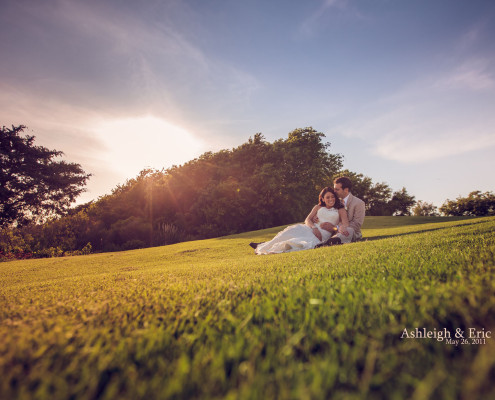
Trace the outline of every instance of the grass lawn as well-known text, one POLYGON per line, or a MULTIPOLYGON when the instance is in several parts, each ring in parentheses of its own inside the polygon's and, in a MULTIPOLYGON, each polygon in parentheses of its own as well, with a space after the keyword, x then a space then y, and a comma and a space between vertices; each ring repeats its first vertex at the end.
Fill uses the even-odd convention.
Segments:
POLYGON ((340 246, 269 256, 255 256, 247 243, 270 239, 281 227, 220 238, 126 252, 0 263, 0 398, 5 399, 170 399, 193 398, 266 399, 274 398, 397 399, 495 399, 495 218, 366 217, 363 242, 340 246), (444 340, 404 337, 404 328, 410 334, 416 327, 434 333, 449 331, 454 342, 457 328, 464 332, 465 342, 451 345, 444 340), (468 339, 470 327, 485 338, 468 339))

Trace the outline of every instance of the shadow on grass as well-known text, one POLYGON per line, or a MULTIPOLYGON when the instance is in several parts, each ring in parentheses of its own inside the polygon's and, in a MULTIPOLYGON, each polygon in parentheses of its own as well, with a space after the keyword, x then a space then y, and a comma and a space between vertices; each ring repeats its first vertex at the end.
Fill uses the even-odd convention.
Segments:
POLYGON ((462 227, 481 224, 487 221, 477 221, 477 222, 458 224, 445 227, 433 228, 414 231, 395 234, 377 236, 367 237, 363 237, 362 242, 380 240, 390 238, 410 235, 414 234, 423 233, 442 230, 449 229, 457 227, 462 227))

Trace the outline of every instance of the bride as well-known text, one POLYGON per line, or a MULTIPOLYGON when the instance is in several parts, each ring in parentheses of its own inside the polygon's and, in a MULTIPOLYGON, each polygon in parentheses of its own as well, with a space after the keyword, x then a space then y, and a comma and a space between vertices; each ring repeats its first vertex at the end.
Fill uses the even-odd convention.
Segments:
POLYGON ((319 204, 315 205, 303 224, 292 225, 280 232, 270 241, 258 244, 252 243, 250 245, 255 248, 256 255, 269 254, 274 254, 301 250, 312 249, 318 245, 328 240, 337 230, 336 225, 345 228, 349 225, 347 214, 339 199, 336 195, 333 188, 329 187, 325 187, 319 195, 319 204), (332 233, 319 226, 326 222, 330 223, 333 227, 332 233), (313 222, 314 216, 317 216, 318 223, 313 222))

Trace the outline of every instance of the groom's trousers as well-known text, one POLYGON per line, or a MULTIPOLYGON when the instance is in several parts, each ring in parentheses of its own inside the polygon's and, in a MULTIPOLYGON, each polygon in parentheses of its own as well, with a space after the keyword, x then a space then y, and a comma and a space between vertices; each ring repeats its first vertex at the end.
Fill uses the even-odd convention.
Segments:
POLYGON ((349 234, 350 235, 346 236, 341 233, 336 234, 334 237, 336 237, 340 238, 341 242, 344 244, 354 241, 358 240, 363 236, 355 237, 359 235, 356 235, 354 229, 350 227, 349 227, 345 229, 347 230, 349 234))

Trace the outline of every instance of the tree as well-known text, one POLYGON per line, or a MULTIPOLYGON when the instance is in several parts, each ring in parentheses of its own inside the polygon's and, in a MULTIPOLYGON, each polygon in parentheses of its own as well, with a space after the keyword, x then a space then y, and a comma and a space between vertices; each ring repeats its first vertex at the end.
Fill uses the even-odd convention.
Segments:
MULTIPOLYGON (((74 208, 61 218, 53 219, 41 225, 32 224, 12 229, 13 235, 0 240, 0 250, 10 253, 19 248, 35 255, 81 252, 89 246, 96 251, 110 251, 175 243, 179 241, 214 237, 293 223, 302 221, 317 201, 318 194, 324 186, 333 186, 333 179, 343 175, 348 176, 353 183, 352 193, 366 202, 366 215, 392 215, 394 211, 406 213, 408 205, 403 201, 411 198, 404 189, 392 195, 392 190, 386 183, 373 183, 370 177, 342 170, 342 156, 328 152, 330 145, 322 140, 324 135, 310 127, 290 131, 287 138, 268 143, 260 132, 236 148, 206 153, 180 166, 173 166, 165 170, 145 169, 137 176, 116 187, 111 193, 93 202, 74 208)), ((49 151, 48 160, 61 153, 49 151)), ((82 183, 89 177, 80 170, 82 183)))
POLYGON ((83 192, 85 183, 91 175, 84 172, 79 164, 62 161, 54 161, 54 158, 62 156, 62 152, 34 145, 34 136, 20 136, 26 127, 22 125, 10 128, 2 127, 0 131, 0 227, 6 227, 14 225, 20 226, 32 221, 42 221, 51 216, 64 214, 79 194, 83 192))
POLYGON ((332 178, 342 166, 342 156, 338 154, 332 154, 328 153, 329 143, 323 143, 322 139, 325 135, 315 130, 311 127, 296 129, 288 134, 288 139, 284 140, 280 139, 274 143, 274 157, 270 160, 278 171, 280 178, 278 183, 282 192, 281 199, 285 205, 292 203, 291 209, 293 210, 292 216, 286 223, 298 221, 305 217, 317 201, 318 192, 325 186, 333 186, 332 178))
POLYGON ((302 220, 317 201, 317 197, 321 188, 331 183, 332 175, 342 167, 341 156, 328 153, 328 145, 321 140, 324 135, 309 127, 290 131, 287 139, 280 139, 272 143, 266 142, 261 134, 256 134, 254 138, 236 148, 215 153, 207 153, 183 166, 167 170, 168 182, 167 192, 171 193, 179 205, 176 215, 181 217, 173 223, 195 236, 207 237, 275 226, 302 220), (199 228, 195 231, 190 231, 194 226, 199 228))
POLYGON ((459 197, 455 200, 451 200, 447 199, 445 203, 440 207, 440 211, 445 215, 456 216, 478 216, 495 215, 495 194, 491 192, 472 191, 474 192, 469 193, 468 197, 459 197))
POLYGON ((418 216, 438 216, 437 207, 430 203, 419 200, 413 208, 412 211, 413 215, 418 216))
POLYGON ((351 180, 352 184, 352 194, 364 201, 366 206, 366 214, 375 216, 388 215, 393 215, 389 210, 388 203, 390 201, 392 190, 386 183, 381 182, 377 183, 373 183, 371 178, 348 170, 344 170, 336 174, 334 178, 345 176, 351 180))
POLYGON ((406 189, 404 186, 400 191, 394 192, 391 199, 387 205, 392 215, 402 216, 411 215, 410 209, 415 203, 415 197, 408 194, 406 189))
POLYGON ((352 184, 352 194, 361 199, 365 202, 366 211, 366 215, 375 216, 410 215, 410 207, 415 204, 414 196, 409 195, 404 187, 399 191, 392 193, 392 189, 386 183, 382 182, 373 183, 371 178, 348 170, 343 170, 334 176, 334 178, 345 176, 351 180, 352 184))
POLYGON ((379 216, 393 215, 389 204, 392 193, 392 189, 385 183, 379 182, 371 186, 368 191, 365 198, 367 203, 369 212, 368 211, 368 215, 379 216))

